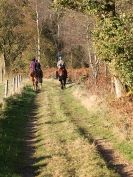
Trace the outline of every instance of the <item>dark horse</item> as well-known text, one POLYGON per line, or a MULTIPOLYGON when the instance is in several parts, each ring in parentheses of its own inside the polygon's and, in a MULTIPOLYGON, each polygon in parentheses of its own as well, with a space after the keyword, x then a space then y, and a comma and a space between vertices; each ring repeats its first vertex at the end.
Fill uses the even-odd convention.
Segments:
POLYGON ((43 73, 41 69, 37 70, 33 72, 30 73, 30 76, 33 84, 33 88, 36 92, 38 90, 39 86, 38 84, 40 83, 42 87, 42 85, 43 73))
POLYGON ((59 78, 59 80, 61 84, 61 89, 65 89, 64 88, 66 84, 67 75, 67 71, 65 67, 60 67, 62 68, 59 68, 56 74, 57 78, 59 78))

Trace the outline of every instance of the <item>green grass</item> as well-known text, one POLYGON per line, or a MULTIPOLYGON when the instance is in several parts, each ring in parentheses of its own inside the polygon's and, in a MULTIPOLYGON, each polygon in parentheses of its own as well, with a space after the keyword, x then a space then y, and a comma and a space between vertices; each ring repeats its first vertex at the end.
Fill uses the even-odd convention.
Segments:
POLYGON ((54 83, 47 81, 44 85, 42 92, 37 94, 36 101, 34 101, 35 93, 29 88, 24 89, 22 95, 7 99, 5 110, 1 113, 0 120, 0 177, 21 177, 21 169, 25 166, 24 151, 24 146, 25 128, 28 121, 29 115, 32 111, 34 104, 36 104, 38 108, 36 114, 37 120, 36 125, 35 152, 34 156, 35 160, 34 168, 37 173, 35 177, 43 177, 60 176, 64 177, 79 176, 86 176, 89 174, 90 177, 115 177, 119 176, 114 170, 107 167, 106 163, 98 153, 95 146, 91 143, 91 138, 103 138, 108 140, 113 143, 114 148, 126 155, 129 159, 133 159, 132 155, 133 149, 130 143, 125 140, 121 141, 117 135, 112 130, 113 125, 110 121, 105 110, 87 110, 77 99, 72 96, 73 87, 62 90, 54 83), (90 140, 89 142, 85 135, 90 136, 90 140))
MULTIPOLYGON (((84 176, 95 177, 118 177, 119 175, 113 170, 108 168, 105 163, 96 150, 95 146, 90 143, 79 131, 79 127, 76 125, 74 116, 79 115, 79 107, 73 106, 73 102, 66 102, 70 97, 68 90, 61 90, 56 84, 49 82, 45 82, 44 92, 39 96, 38 101, 39 108, 38 113, 36 140, 36 148, 35 157, 37 160, 35 167, 38 171, 37 177, 45 177, 60 176, 64 177, 79 176, 84 176), (70 112, 69 107, 72 107, 70 112), (76 114, 75 113, 74 109, 76 110, 76 114)), ((82 109, 83 113, 86 110, 82 109)))
POLYGON ((28 117, 31 110, 33 101, 35 97, 35 93, 29 88, 25 88, 22 93, 21 95, 18 95, 14 97, 11 97, 6 100, 6 104, 5 108, 1 114, 0 117, 0 177, 19 177, 20 175, 20 170, 24 164, 23 153, 24 145, 25 127, 28 120, 28 117))
POLYGON ((85 131, 88 131, 94 139, 96 138, 100 138, 105 139, 111 142, 112 142, 114 149, 115 149, 122 153, 125 157, 128 160, 133 162, 133 144, 129 141, 125 139, 121 139, 118 134, 113 131, 113 127, 115 123, 112 123, 111 117, 108 116, 108 112, 107 111, 103 109, 99 110, 99 108, 97 109, 90 108, 90 110, 87 110, 77 99, 72 96, 73 88, 69 89, 67 89, 66 92, 64 92, 63 96, 67 103, 67 109, 66 108, 64 104, 64 110, 67 110, 66 112, 67 114, 71 112, 74 121, 79 123, 80 121, 80 126, 84 128, 85 131))

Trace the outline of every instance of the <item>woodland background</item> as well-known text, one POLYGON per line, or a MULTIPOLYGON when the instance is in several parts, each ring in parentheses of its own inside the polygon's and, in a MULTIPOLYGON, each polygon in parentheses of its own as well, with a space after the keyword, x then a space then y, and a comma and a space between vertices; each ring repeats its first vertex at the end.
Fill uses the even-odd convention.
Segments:
POLYGON ((120 97, 127 92, 131 94, 133 83, 133 15, 132 17, 133 4, 132 0, 95 0, 97 1, 89 0, 57 0, 53 1, 49 0, 21 0, 23 1, 15 0, 8 0, 10 1, 0 0, 0 47, 2 66, 4 65, 6 75, 8 76, 12 73, 23 73, 28 75, 29 65, 30 60, 35 56, 38 57, 37 44, 38 46, 38 36, 40 41, 40 60, 43 66, 45 72, 47 67, 48 68, 56 67, 56 63, 59 55, 61 55, 67 66, 70 70, 69 72, 70 80, 74 80, 73 76, 85 82, 94 89, 98 87, 106 88, 107 92, 114 92, 117 97, 120 97), (38 17, 39 37, 37 33, 37 14, 38 17), (80 69, 78 76, 74 73, 78 73, 78 71, 72 69, 80 69))

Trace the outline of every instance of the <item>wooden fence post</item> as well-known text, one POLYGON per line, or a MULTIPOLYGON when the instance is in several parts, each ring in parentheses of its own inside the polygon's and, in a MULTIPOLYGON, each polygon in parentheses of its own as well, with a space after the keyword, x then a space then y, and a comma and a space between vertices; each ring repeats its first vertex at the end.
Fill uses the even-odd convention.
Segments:
POLYGON ((1 76, 2 84, 4 80, 4 71, 2 66, 1 76))
POLYGON ((17 78, 13 77, 13 95, 15 93, 16 89, 16 79, 17 78))
POLYGON ((9 82, 10 81, 6 80, 5 87, 5 97, 9 96, 8 95, 9 89, 9 82))
POLYGON ((21 81, 22 83, 22 79, 23 79, 21 74, 21 81))
POLYGON ((21 84, 21 81, 20 74, 18 75, 19 79, 19 84, 21 84))
POLYGON ((16 92, 18 88, 18 74, 16 77, 16 92))
POLYGON ((21 91, 22 77, 21 75, 16 75, 18 76, 13 77, 12 82, 11 82, 8 80, 5 81, 4 92, 4 96, 5 98, 11 95, 13 95, 17 92, 20 92, 21 91), (11 94, 10 92, 11 90, 11 94))
POLYGON ((20 73, 18 76, 18 92, 20 92, 21 82, 20 77, 20 73))
POLYGON ((19 75, 19 79, 20 85, 21 86, 22 81, 22 77, 23 76, 19 75))

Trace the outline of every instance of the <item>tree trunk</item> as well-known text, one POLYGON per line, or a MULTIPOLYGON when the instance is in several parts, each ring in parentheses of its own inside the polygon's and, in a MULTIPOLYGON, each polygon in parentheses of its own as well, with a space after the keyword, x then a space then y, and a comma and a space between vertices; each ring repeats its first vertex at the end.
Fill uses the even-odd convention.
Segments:
POLYGON ((39 23, 39 18, 38 9, 38 5, 37 0, 36 1, 36 18, 37 32, 37 58, 40 63, 40 36, 39 23))
POLYGON ((114 80, 115 92, 117 98, 118 98, 122 97, 125 93, 125 89, 122 83, 118 77, 114 76, 114 80))
POLYGON ((109 76, 108 75, 108 67, 106 63, 104 63, 105 73, 105 77, 109 76))
POLYGON ((73 69, 73 57, 72 48, 71 50, 71 55, 70 53, 71 62, 71 66, 73 69))
POLYGON ((5 77, 5 63, 4 56, 2 54, 0 57, 1 62, 0 66, 1 64, 0 71, 0 82, 2 82, 3 84, 5 77))

